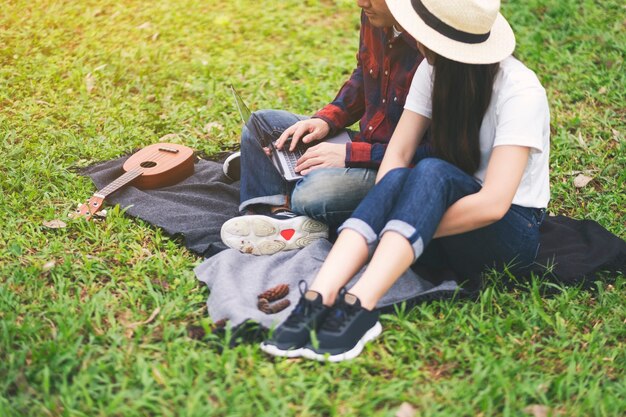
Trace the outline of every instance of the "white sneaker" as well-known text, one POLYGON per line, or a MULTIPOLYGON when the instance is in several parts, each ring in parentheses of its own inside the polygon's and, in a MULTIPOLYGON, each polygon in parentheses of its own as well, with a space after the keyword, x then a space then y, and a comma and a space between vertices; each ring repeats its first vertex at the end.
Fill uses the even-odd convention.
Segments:
POLYGON ((249 215, 233 218, 224 223, 221 229, 221 238, 224 244, 243 253, 258 255, 270 255, 278 252, 303 248, 316 240, 328 237, 328 225, 305 216, 299 216, 288 211, 283 211, 270 216, 264 215, 249 215))

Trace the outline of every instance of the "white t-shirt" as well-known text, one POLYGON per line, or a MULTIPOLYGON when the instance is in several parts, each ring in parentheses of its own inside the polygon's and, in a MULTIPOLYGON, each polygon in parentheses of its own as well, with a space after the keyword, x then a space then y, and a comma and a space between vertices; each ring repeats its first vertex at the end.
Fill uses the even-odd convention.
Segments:
MULTIPOLYGON (((531 148, 527 165, 512 203, 523 207, 545 208, 550 198, 549 177, 549 153, 550 117, 546 94, 535 74, 514 57, 510 56, 502 61, 494 82, 492 97, 482 122, 479 135, 481 159, 479 168, 474 176, 482 185, 493 147, 503 145, 517 145, 531 148)), ((429 118, 433 117, 431 99, 433 67, 424 60, 415 73, 404 108, 429 118)))

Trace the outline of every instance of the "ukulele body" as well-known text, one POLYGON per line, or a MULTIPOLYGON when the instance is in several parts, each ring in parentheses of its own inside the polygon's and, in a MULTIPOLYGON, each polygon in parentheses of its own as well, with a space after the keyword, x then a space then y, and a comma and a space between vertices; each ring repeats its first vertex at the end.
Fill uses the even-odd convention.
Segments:
POLYGON ((168 186, 178 183, 194 173, 194 157, 192 148, 181 145, 170 143, 157 143, 146 147, 137 152, 127 159, 123 165, 124 174, 102 189, 98 191, 85 203, 78 208, 72 217, 84 217, 88 220, 92 218, 94 214, 101 210, 105 197, 126 185, 131 184, 141 189, 150 189, 168 186))
POLYGON ((132 181, 132 185, 142 189, 150 189, 168 186, 175 184, 190 176, 194 171, 194 164, 193 151, 191 148, 181 145, 169 143, 157 143, 146 147, 134 154, 125 161, 123 168, 125 172, 136 171, 140 171, 141 175, 132 181))

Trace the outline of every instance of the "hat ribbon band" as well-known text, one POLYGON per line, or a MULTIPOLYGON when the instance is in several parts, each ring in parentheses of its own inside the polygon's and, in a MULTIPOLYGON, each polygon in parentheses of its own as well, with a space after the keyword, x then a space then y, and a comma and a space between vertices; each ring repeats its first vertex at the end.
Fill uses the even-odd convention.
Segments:
POLYGON ((490 31, 483 34, 475 34, 458 30, 442 21, 428 10, 424 5, 421 0, 411 0, 412 6, 421 19, 430 27, 441 34, 453 40, 470 44, 477 44, 486 41, 490 35, 490 31))

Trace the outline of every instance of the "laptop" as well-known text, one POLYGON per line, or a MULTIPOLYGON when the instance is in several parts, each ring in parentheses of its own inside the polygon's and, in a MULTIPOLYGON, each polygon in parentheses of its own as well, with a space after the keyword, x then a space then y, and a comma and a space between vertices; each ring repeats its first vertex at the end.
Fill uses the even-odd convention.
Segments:
MULTIPOLYGON (((305 153, 309 146, 314 146, 317 141, 309 145, 299 141, 294 151, 289 151, 287 145, 281 150, 277 149, 274 145, 275 138, 270 134, 272 130, 270 126, 264 125, 262 120, 258 118, 251 118, 251 111, 232 85, 230 87, 239 113, 243 124, 247 124, 249 129, 253 129, 256 136, 262 140, 262 143, 267 143, 272 150, 270 158, 273 164, 284 179, 288 181, 296 181, 304 177, 295 171, 298 159, 305 153)), ((345 144, 351 141, 350 137, 347 131, 343 130, 338 134, 322 141, 326 142, 340 144, 345 144)))

